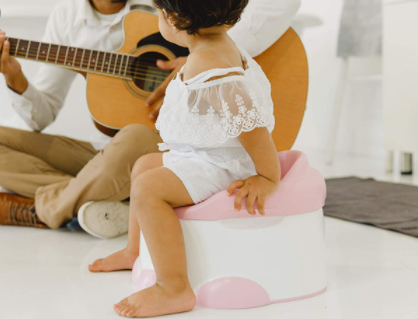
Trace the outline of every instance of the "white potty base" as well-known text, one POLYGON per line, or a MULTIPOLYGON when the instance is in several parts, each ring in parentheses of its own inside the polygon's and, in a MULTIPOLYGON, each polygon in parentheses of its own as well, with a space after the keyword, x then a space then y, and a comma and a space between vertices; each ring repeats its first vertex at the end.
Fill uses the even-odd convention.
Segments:
MULTIPOLYGON (((324 226, 322 209, 309 213, 284 217, 278 216, 229 219, 211 221, 195 220, 180 220, 184 235, 190 283, 196 294, 198 306, 225 309, 235 309, 256 307, 273 303, 298 300, 318 295, 326 290, 325 259, 324 226)), ((133 273, 133 281, 138 291, 154 284, 156 279, 151 260, 145 241, 141 234, 140 256, 134 266, 133 273)))

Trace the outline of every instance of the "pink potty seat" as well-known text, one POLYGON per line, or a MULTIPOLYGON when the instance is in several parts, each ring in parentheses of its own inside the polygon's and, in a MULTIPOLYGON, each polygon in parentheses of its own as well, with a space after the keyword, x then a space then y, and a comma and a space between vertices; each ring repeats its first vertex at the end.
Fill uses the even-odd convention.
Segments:
MULTIPOLYGON (((223 309, 236 309, 256 307, 276 303, 303 299, 323 293, 326 289, 324 230, 322 206, 324 206, 326 191, 325 181, 319 172, 310 167, 306 156, 298 150, 278 152, 282 175, 279 190, 267 200, 265 207, 266 216, 251 216, 244 208, 238 212, 234 211, 233 196, 230 197, 223 191, 196 205, 175 209, 176 213, 180 220, 184 235, 190 282, 196 294, 198 306, 223 309)), ((141 233, 140 254, 133 268, 132 278, 136 291, 152 286, 156 280, 151 259, 144 239, 141 233)))

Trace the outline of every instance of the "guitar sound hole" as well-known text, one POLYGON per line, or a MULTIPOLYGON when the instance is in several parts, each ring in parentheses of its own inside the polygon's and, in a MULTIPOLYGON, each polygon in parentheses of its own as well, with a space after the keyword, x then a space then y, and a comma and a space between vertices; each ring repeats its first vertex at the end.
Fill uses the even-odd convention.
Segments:
POLYGON ((148 52, 141 55, 135 59, 131 69, 131 76, 136 86, 142 90, 149 92, 153 92, 167 77, 171 72, 162 70, 156 66, 156 62, 158 59, 167 61, 169 59, 161 53, 153 52, 148 52))

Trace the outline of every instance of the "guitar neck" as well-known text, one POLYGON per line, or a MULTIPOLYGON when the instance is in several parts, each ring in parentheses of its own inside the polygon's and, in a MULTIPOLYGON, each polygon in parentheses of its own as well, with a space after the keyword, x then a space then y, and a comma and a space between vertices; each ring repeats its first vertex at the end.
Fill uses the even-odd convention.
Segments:
POLYGON ((130 71, 136 57, 131 55, 93 50, 73 47, 33 41, 13 38, 8 38, 10 45, 10 55, 19 58, 48 63, 69 69, 91 73, 97 73, 120 78, 132 80, 131 71, 130 71))

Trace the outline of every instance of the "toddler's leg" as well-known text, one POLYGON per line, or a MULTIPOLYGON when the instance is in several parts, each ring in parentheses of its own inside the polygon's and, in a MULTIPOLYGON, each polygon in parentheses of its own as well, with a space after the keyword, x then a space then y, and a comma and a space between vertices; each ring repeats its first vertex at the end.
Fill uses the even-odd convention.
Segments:
MULTIPOLYGON (((139 254, 139 245, 140 231, 137 217, 133 211, 131 204, 130 207, 128 240, 126 248, 111 255, 106 258, 97 260, 88 266, 91 272, 107 272, 128 269, 132 269, 135 261, 139 254)), ((163 166, 162 155, 161 153, 155 153, 146 155, 138 159, 132 171, 131 178, 133 181, 142 173, 150 169, 163 166)))
POLYGON ((134 294, 115 305, 116 312, 120 315, 130 317, 151 317, 168 314, 189 311, 195 306, 196 301, 195 296, 188 280, 187 265, 183 235, 180 223, 172 207, 184 206, 194 204, 181 180, 171 171, 164 167, 148 171, 138 176, 132 184, 131 197, 131 206, 137 215, 140 226, 147 243, 158 280, 154 286, 134 294))

